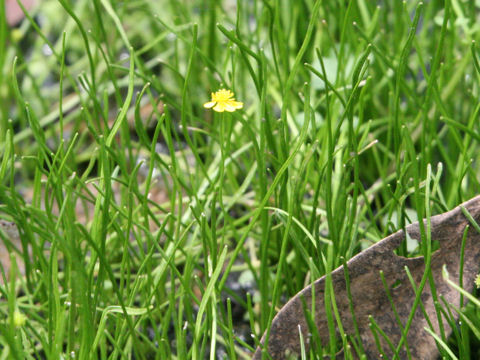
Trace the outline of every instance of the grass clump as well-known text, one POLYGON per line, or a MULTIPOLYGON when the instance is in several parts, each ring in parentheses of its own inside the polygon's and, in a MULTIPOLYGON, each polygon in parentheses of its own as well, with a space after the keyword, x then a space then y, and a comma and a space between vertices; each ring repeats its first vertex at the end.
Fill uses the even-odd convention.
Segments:
MULTIPOLYGON (((0 208, 3 218, 16 224, 20 236, 2 235, 8 254, 0 267, 3 283, 0 287, 0 358, 161 359, 248 359, 279 307, 298 291, 375 242, 416 219, 443 212, 478 193, 479 125, 478 5, 474 2, 385 2, 381 7, 364 0, 345 2, 313 1, 148 1, 45 1, 31 10, 16 28, 9 25, 2 5, 0 17, 0 91, 3 100, 0 109, 0 208), (220 88, 231 89, 244 109, 219 113, 202 106, 220 88)), ((480 317, 476 304, 461 310, 462 322, 453 339, 444 339, 438 333, 439 350, 443 357, 477 358, 480 317)), ((397 253, 431 255, 431 245, 411 250, 406 242, 397 253)), ((326 346, 323 353, 333 358, 342 342, 326 346)))

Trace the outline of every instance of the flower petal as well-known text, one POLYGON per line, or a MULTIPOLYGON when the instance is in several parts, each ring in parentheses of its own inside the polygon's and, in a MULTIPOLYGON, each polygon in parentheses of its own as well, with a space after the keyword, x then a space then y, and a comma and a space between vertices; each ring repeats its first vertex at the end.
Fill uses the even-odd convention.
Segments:
POLYGON ((216 102, 214 101, 209 101, 211 102, 206 102, 203 106, 208 109, 213 108, 211 107, 215 106, 216 102))
POLYGON ((225 103, 225 110, 229 112, 233 112, 237 109, 229 103, 225 103))
POLYGON ((222 102, 223 103, 217 103, 213 109, 214 111, 219 112, 224 112, 226 107, 226 104, 222 102))
POLYGON ((244 103, 233 100, 228 100, 228 101, 224 103, 230 108, 233 110, 226 110, 231 112, 236 110, 237 109, 241 109, 243 106, 243 104, 244 103))

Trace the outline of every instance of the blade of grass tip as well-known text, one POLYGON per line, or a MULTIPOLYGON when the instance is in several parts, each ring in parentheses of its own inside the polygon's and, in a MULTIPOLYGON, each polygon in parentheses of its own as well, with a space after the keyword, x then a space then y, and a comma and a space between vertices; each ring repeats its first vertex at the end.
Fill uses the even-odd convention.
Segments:
MULTIPOLYGON (((261 93, 260 79, 261 75, 256 74, 247 56, 248 55, 252 56, 257 62, 260 66, 261 61, 258 55, 242 42, 238 36, 238 31, 236 37, 233 31, 230 31, 220 24, 217 24, 218 29, 230 40, 236 44, 240 50, 240 53, 255 86, 258 95, 261 93)), ((258 67, 261 69, 261 66, 258 67)))
POLYGON ((466 323, 477 339, 479 339, 480 337, 480 330, 471 320, 468 316, 464 314, 464 312, 460 309, 451 304, 449 305, 454 308, 454 309, 459 315, 462 321, 466 323))
POLYGON ((11 75, 12 87, 15 98, 21 110, 24 111, 26 103, 20 91, 18 84, 16 67, 17 65, 18 57, 15 56, 13 60, 11 71, 11 75))
POLYGON ((258 333, 257 333, 255 324, 256 324, 255 320, 256 318, 255 313, 253 307, 252 298, 252 294, 248 291, 246 295, 247 299, 247 313, 251 331, 251 335, 255 342, 256 342, 255 346, 258 346, 259 342, 258 341, 258 333))
POLYGON ((437 170, 432 187, 432 197, 433 197, 437 198, 439 203, 441 207, 441 211, 444 212, 448 211, 448 207, 445 202, 445 201, 440 184, 440 179, 442 178, 443 170, 443 163, 438 161, 437 166, 437 170))
MULTIPOLYGON (((357 63, 354 69, 352 76, 352 89, 349 98, 354 96, 358 96, 357 90, 359 86, 362 81, 365 70, 364 65, 367 64, 367 69, 369 64, 368 58, 371 52, 372 44, 369 43, 357 63)), ((350 113, 353 109, 353 100, 352 105, 349 107, 350 113)), ((347 102, 347 104, 351 102, 350 99, 347 102)))
MULTIPOLYGON (((292 221, 299 227, 310 241, 315 249, 317 249, 317 241, 313 235, 310 232, 297 218, 285 211, 281 209, 267 206, 263 209, 268 210, 272 210, 288 218, 290 216, 292 217, 292 221)), ((318 242, 321 242, 325 244, 329 244, 330 243, 327 239, 319 238, 318 242)))
MULTIPOLYGON (((45 132, 40 125, 36 116, 32 108, 28 102, 25 102, 25 112, 28 123, 32 131, 35 141, 39 148, 38 147, 39 152, 43 155, 41 160, 45 162, 45 165, 48 169, 48 171, 53 171, 53 165, 51 159, 54 155, 47 145, 46 142, 45 132)), ((41 171, 45 171, 43 167, 41 171)))
POLYGON ((235 350, 234 339, 234 331, 232 317, 231 300, 229 296, 227 299, 227 345, 228 343, 227 349, 229 357, 229 359, 236 360, 237 358, 235 350))
MULTIPOLYGON (((67 13, 71 16, 77 25, 83 39, 89 62, 91 75, 92 86, 92 90, 96 95, 96 86, 95 65, 92 54, 90 49, 90 45, 88 39, 87 34, 83 26, 82 22, 77 16, 68 3, 64 0, 58 0, 67 13)), ((51 46, 52 51, 54 46, 51 46)))
POLYGON ((143 97, 146 90, 150 87, 151 83, 147 82, 139 93, 137 93, 136 98, 134 110, 134 124, 136 132, 139 138, 141 144, 148 148, 151 145, 148 137, 147 133, 143 124, 143 120, 140 114, 140 103, 143 97))
MULTIPOLYGON (((102 312, 99 324, 97 329, 97 333, 92 346, 92 353, 95 351, 102 336, 106 326, 107 316, 112 313, 118 313, 122 314, 123 312, 122 308, 116 305, 112 305, 106 307, 102 312)), ((128 315, 133 316, 137 316, 145 314, 148 310, 145 308, 139 308, 127 307, 126 310, 128 315)))
POLYGON ((462 206, 460 206, 461 210, 464 215, 469 221, 472 225, 476 231, 480 233, 480 227, 479 225, 466 208, 462 206))
POLYGON ((258 62, 260 62, 259 56, 239 39, 235 36, 233 31, 231 30, 226 29, 223 25, 219 24, 217 24, 217 28, 230 40, 236 44, 239 48, 252 57, 258 62))
POLYGON ((453 339, 459 344, 458 348, 459 354, 458 354, 461 359, 467 359, 470 357, 465 355, 467 350, 460 345, 464 345, 462 341, 462 337, 459 331, 461 324, 461 320, 460 320, 458 328, 453 314, 451 309, 456 309, 450 304, 448 302, 442 294, 440 297, 443 305, 442 309, 442 314, 447 321, 448 325, 452 330, 452 334, 450 335, 449 342, 453 339))
POLYGON ((387 358, 380 341, 379 334, 385 341, 389 347, 392 352, 394 353, 394 357, 398 356, 398 352, 395 348, 393 344, 387 335, 378 325, 372 316, 369 316, 369 326, 371 331, 374 336, 378 350, 381 355, 381 357, 387 359, 387 358))
POLYGON ((447 352, 451 359, 455 360, 459 360, 458 359, 454 354, 452 351, 444 341, 434 332, 430 329, 426 327, 424 327, 424 330, 428 333, 435 339, 437 343, 439 343, 442 348, 447 352))
POLYGON ((72 153, 73 149, 77 142, 78 136, 79 138, 79 133, 77 132, 76 131, 73 135, 72 139, 71 139, 67 149, 64 155, 60 155, 64 157, 63 158, 60 163, 57 171, 60 176, 62 172, 69 157, 72 153))
POLYGON ((299 338, 301 354, 301 358, 302 360, 306 360, 306 356, 305 343, 302 332, 301 326, 299 324, 298 326, 299 338))
POLYGON ((467 291, 462 288, 449 279, 449 274, 446 268, 445 264, 442 269, 442 276, 445 281, 452 287, 470 300, 476 307, 480 307, 480 301, 474 296, 467 291))
MULTIPOLYGON (((117 30, 119 33, 125 45, 128 49, 131 49, 132 47, 124 30, 121 22, 110 3, 108 0, 100 0, 106 11, 109 14, 113 21, 117 30)), ((64 0, 58 0, 61 1, 66 1, 64 0)), ((133 59, 133 55, 131 58, 133 59)))
MULTIPOLYGON (((314 75, 321 79, 325 84, 325 88, 327 89, 327 87, 336 95, 338 99, 342 104, 345 109, 347 107, 346 102, 346 101, 343 97, 331 82, 322 73, 310 64, 306 63, 305 65, 307 69, 311 71, 314 75)), ((316 50, 316 54, 318 59, 323 62, 323 58, 321 55, 320 51, 317 47, 316 50)))
POLYGON ((122 106, 121 110, 114 123, 111 130, 109 132, 105 143, 107 147, 111 147, 116 134, 120 128, 121 124, 125 120, 127 112, 129 108, 131 101, 133 97, 134 81, 134 70, 135 64, 133 55, 134 51, 132 47, 129 48, 130 56, 130 62, 129 73, 127 94, 125 100, 124 104, 122 106))

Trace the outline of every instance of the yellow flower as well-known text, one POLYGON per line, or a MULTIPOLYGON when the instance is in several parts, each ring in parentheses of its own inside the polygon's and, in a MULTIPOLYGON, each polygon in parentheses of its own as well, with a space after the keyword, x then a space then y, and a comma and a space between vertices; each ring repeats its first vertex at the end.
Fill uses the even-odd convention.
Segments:
POLYGON ((221 89, 216 92, 211 94, 212 96, 212 100, 204 104, 204 107, 208 109, 213 108, 214 111, 218 112, 222 112, 226 111, 228 112, 232 112, 243 107, 243 103, 239 102, 234 99, 234 94, 231 90, 221 89))
POLYGON ((27 317, 18 310, 15 310, 13 316, 13 323, 16 328, 24 326, 25 322, 26 324, 27 317))
POLYGON ((475 284, 477 288, 480 288, 480 274, 478 274, 475 279, 475 284))

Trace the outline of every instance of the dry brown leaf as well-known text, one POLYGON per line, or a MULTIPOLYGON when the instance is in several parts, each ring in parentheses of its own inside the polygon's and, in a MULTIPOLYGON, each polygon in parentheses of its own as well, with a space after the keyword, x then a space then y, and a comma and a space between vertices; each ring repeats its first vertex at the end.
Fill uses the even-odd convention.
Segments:
MULTIPOLYGON (((371 316, 396 347, 400 340, 402 331, 396 319, 379 273, 383 271, 401 323, 405 325, 415 299, 415 295, 404 268, 408 267, 418 287, 424 272, 424 257, 406 258, 398 256, 393 252, 405 239, 405 231, 401 230, 387 237, 351 259, 347 263, 354 309, 361 339, 368 359, 379 359, 380 355, 372 332, 369 327, 371 316)), ((268 342, 268 352, 273 359, 282 360, 287 358, 286 353, 300 354, 299 328, 300 328, 308 350, 309 332, 302 305, 303 298, 308 309, 311 309, 312 296, 312 285, 315 295, 315 320, 323 345, 329 343, 329 334, 324 304, 325 276, 307 287, 290 300, 277 314, 273 321, 268 342)), ((445 263, 452 281, 459 284, 461 244, 465 228, 469 223, 459 206, 451 211, 431 217, 431 239, 439 242, 440 248, 432 255, 431 269, 438 296, 444 297, 448 303, 460 307, 460 293, 448 286, 442 277, 442 268, 445 263)), ((434 338, 423 329, 429 326, 419 306, 415 313, 407 338, 411 359, 434 359, 439 355, 434 338)), ((468 292, 472 291, 480 262, 480 234, 470 226, 466 240, 463 273, 463 286, 468 292)), ((332 274, 332 280, 336 302, 345 333, 354 336, 355 331, 349 304, 343 267, 338 267, 332 274)), ((438 333, 438 323, 431 290, 427 281, 421 296, 422 303, 433 325, 434 331, 438 333)), ((476 221, 480 221, 480 195, 460 205, 466 208, 476 221)), ((411 238, 420 240, 420 229, 418 223, 410 224, 406 229, 411 238)), ((393 353, 379 334, 383 349, 387 358, 392 358, 393 353)), ((399 353, 399 359, 407 358, 404 346, 399 353)), ((261 352, 258 348, 252 359, 257 360, 261 359, 261 352)), ((451 333, 451 329, 444 320, 446 337, 451 333)), ((452 311, 454 318, 458 320, 458 313, 452 311)))

